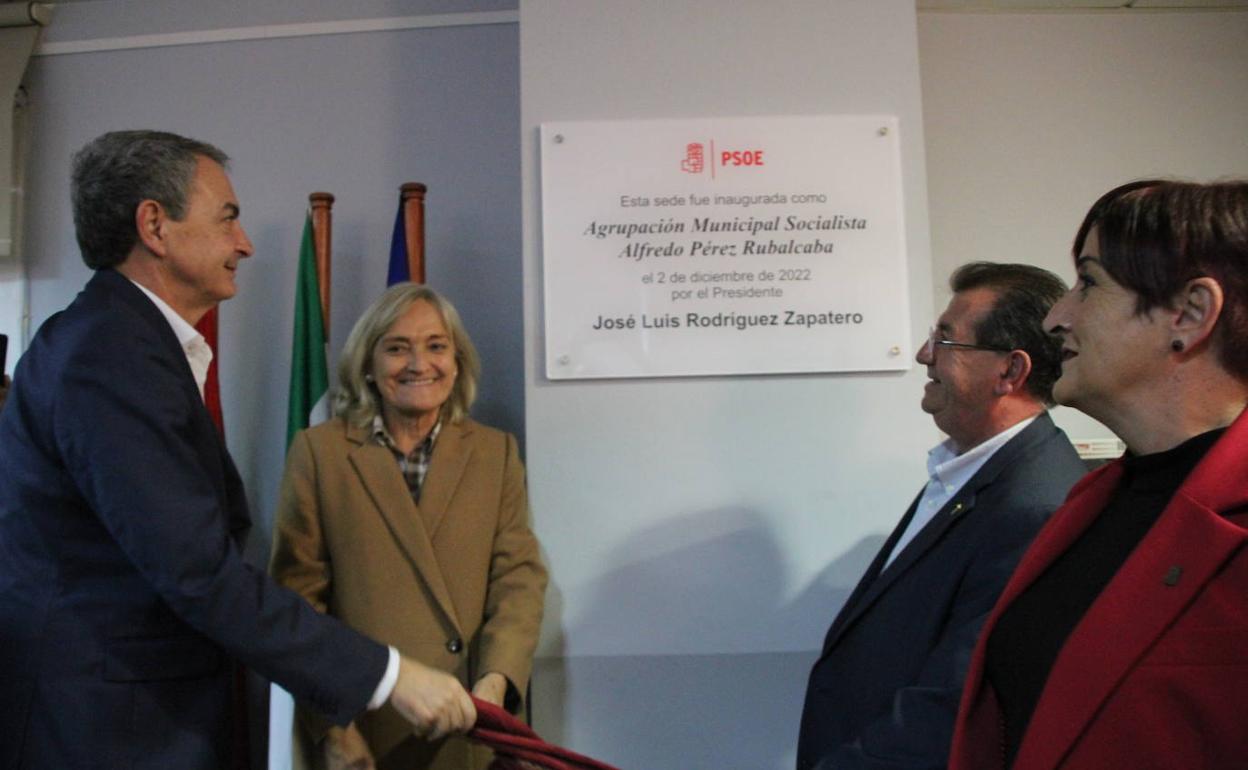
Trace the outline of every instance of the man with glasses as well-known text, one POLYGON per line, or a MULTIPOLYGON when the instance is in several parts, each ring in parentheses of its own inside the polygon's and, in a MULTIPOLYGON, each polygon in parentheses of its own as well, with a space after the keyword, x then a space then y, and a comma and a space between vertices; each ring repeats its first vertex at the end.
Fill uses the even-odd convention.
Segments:
POLYGON ((1027 545, 1085 470, 1072 445, 1047 415, 1052 387, 1061 372, 1060 343, 1044 332, 1041 321, 1067 288, 1053 273, 1031 266, 977 262, 960 267, 949 280, 953 296, 915 358, 929 374, 920 405, 948 438, 928 453, 929 480, 887 540, 836 617, 810 675, 801 724, 797 758, 798 770, 944 768, 963 681, 978 632, 1027 545))

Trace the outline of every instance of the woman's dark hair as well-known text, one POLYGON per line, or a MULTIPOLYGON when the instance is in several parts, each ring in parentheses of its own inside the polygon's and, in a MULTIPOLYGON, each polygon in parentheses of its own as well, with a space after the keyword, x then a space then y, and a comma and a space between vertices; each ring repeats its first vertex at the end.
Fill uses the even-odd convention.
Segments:
POLYGON ((1094 226, 1096 230, 1101 265, 1114 280, 1137 294, 1137 312, 1144 313, 1156 307, 1169 307, 1188 281, 1204 276, 1217 280, 1223 291, 1223 309, 1214 329, 1215 349, 1223 366, 1235 376, 1248 381, 1248 181, 1237 180, 1205 184, 1164 180, 1143 180, 1122 185, 1101 196, 1086 214, 1075 238, 1072 254, 1077 261, 1094 226))

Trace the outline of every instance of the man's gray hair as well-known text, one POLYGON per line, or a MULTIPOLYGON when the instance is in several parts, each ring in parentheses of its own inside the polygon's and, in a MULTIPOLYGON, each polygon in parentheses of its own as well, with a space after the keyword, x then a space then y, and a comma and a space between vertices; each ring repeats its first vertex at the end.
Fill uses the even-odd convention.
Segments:
POLYGON ((144 130, 109 132, 91 141, 73 156, 71 195, 76 236, 85 264, 92 269, 112 267, 124 262, 138 239, 134 214, 142 200, 153 200, 161 204, 175 221, 185 217, 188 195, 199 157, 205 157, 225 167, 229 156, 212 145, 167 132, 144 130))

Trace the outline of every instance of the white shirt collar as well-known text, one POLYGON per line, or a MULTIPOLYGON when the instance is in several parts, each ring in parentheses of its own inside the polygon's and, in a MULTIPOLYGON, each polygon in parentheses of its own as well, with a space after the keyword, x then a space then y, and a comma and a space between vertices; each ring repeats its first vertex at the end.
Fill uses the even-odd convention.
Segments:
POLYGON ((171 327, 186 356, 202 399, 204 391, 208 370, 213 358, 213 353, 203 336, 162 299, 146 287, 126 277, 153 302, 171 327))
POLYGON ((1019 422, 967 451, 959 455, 952 439, 947 439, 929 451, 927 465, 930 477, 939 481, 945 485, 958 488, 979 470, 995 452, 1034 421, 1038 414, 1019 422))

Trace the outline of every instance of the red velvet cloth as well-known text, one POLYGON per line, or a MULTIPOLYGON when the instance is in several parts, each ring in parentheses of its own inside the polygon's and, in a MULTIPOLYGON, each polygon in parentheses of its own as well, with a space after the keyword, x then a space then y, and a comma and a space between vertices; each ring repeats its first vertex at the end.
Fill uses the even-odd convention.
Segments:
POLYGON ((473 697, 478 716, 476 724, 467 737, 493 749, 496 755, 489 770, 618 770, 612 766, 563 748, 546 743, 530 727, 501 708, 473 697))

